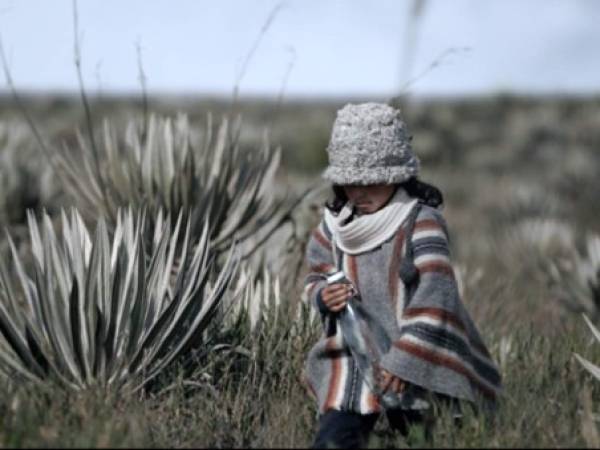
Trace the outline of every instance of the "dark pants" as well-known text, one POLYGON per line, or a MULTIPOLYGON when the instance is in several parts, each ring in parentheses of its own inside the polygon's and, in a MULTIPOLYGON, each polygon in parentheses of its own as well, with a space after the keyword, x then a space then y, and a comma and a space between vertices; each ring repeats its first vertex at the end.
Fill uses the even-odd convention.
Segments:
MULTIPOLYGON (((334 410, 330 410, 319 417, 319 427, 313 448, 364 448, 367 442, 368 436, 373 429, 379 416, 377 413, 373 414, 363 415, 355 413, 334 410)), ((408 433, 408 426, 416 424, 424 424, 424 415, 416 411, 388 410, 386 414, 391 428, 398 431, 405 437, 408 433)))

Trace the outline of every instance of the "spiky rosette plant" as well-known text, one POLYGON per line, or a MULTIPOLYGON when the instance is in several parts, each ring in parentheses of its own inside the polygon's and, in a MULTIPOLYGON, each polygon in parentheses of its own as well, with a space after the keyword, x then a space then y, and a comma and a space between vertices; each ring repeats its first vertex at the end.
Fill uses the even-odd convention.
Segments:
POLYGON ((320 333, 322 326, 321 318, 314 308, 306 302, 305 296, 296 299, 292 291, 288 291, 287 300, 282 290, 279 276, 270 272, 265 268, 259 273, 242 266, 231 295, 227 298, 221 311, 226 311, 223 322, 232 342, 238 341, 237 351, 242 354, 250 355, 255 363, 260 364, 277 365, 277 361, 282 359, 289 360, 292 353, 304 355, 320 333), (285 349, 285 353, 277 353, 285 349))
POLYGON ((35 381, 51 381, 67 388, 79 390, 89 387, 98 387, 116 391, 136 391, 152 380, 192 346, 202 345, 204 331, 213 319, 239 264, 239 254, 232 248, 219 273, 214 273, 214 260, 209 244, 208 221, 196 242, 191 241, 191 223, 186 224, 181 213, 173 227, 169 216, 159 216, 149 255, 142 243, 144 230, 148 223, 144 212, 133 213, 131 209, 125 211, 117 210, 115 233, 110 238, 104 218, 99 220, 93 238, 76 210, 62 214, 62 231, 57 235, 48 215, 44 215, 41 230, 32 214, 28 218, 34 268, 26 270, 9 234, 8 238, 12 251, 11 271, 0 259, 0 371, 9 376, 35 381), (172 274, 173 260, 180 257, 181 266, 172 274))
POLYGON ((303 364, 303 359, 322 331, 322 321, 315 308, 303 301, 295 301, 293 291, 287 291, 287 299, 281 288, 279 276, 264 269, 258 274, 245 267, 240 269, 240 275, 236 282, 236 286, 233 290, 236 300, 233 304, 228 298, 226 302, 228 313, 225 319, 225 329, 228 334, 232 358, 237 358, 241 366, 252 367, 251 374, 244 382, 254 384, 259 391, 271 389, 273 383, 281 383, 286 389, 293 390, 303 381, 302 374, 296 369, 303 364))
POLYGON ((506 229, 504 233, 503 250, 512 258, 516 257, 533 262, 537 265, 545 265, 548 259, 562 257, 570 255, 575 244, 575 231, 567 222, 553 218, 548 217, 544 218, 530 218, 521 220, 506 229))
POLYGON ((213 126, 210 114, 204 131, 193 129, 185 115, 181 114, 174 119, 150 116, 146 129, 133 120, 127 125, 124 137, 119 137, 115 127, 105 120, 101 138, 97 139, 93 132, 87 134, 87 138, 78 132, 76 152, 66 146, 58 154, 56 163, 85 218, 95 219, 99 213, 108 219, 108 225, 114 226, 118 208, 129 206, 146 208, 150 221, 161 209, 175 216, 181 209, 191 211, 191 236, 200 236, 206 219, 210 218, 209 241, 214 249, 221 251, 229 247, 235 235, 240 242, 264 230, 281 209, 283 199, 275 200, 274 175, 279 165, 280 151, 272 151, 265 137, 262 148, 250 150, 241 149, 238 140, 240 129, 239 121, 232 125, 224 118, 215 136, 212 132, 213 126))
POLYGON ((240 293, 231 298, 237 299, 227 306, 232 309, 227 321, 232 325, 241 319, 246 320, 252 332, 265 321, 272 319, 271 325, 275 327, 279 318, 279 310, 282 303, 281 299, 280 282, 278 277, 274 277, 264 268, 260 277, 255 276, 252 271, 247 268, 243 268, 237 280, 235 292, 240 293))
POLYGON ((556 295, 566 308, 574 312, 586 314, 594 322, 600 322, 600 236, 588 235, 586 242, 586 250, 585 255, 573 248, 571 256, 558 259, 547 266, 547 276, 556 295))

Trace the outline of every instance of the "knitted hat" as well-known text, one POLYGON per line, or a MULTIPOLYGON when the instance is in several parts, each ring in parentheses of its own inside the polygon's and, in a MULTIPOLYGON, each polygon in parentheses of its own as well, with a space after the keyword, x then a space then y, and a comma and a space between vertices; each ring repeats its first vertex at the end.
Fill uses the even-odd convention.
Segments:
POLYGON ((400 111, 382 103, 365 103, 357 105, 349 104, 338 111, 327 150, 329 158, 329 164, 322 177, 334 184, 345 185, 395 184, 403 182, 418 174, 420 164, 410 145, 410 137, 400 116, 400 111))

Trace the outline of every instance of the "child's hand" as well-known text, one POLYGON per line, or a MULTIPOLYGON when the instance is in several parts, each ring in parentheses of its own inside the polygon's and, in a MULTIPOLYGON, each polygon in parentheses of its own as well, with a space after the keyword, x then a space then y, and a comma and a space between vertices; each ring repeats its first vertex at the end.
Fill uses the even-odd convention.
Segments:
POLYGON ((403 392, 406 388, 406 383, 400 378, 396 376, 384 369, 380 369, 381 381, 381 387, 383 392, 386 392, 388 389, 399 394, 403 392))
POLYGON ((352 296, 353 290, 351 285, 343 283, 335 283, 337 284, 332 284, 324 288, 321 292, 321 298, 328 309, 332 312, 337 312, 342 310, 346 306, 348 299, 352 296))

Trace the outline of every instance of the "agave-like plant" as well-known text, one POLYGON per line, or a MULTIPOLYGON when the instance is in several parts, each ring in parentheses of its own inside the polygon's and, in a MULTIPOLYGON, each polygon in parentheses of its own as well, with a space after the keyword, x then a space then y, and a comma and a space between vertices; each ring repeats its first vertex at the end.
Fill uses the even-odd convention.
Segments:
MULTIPOLYGON (((257 274, 246 265, 239 270, 239 276, 236 281, 236 286, 232 291, 232 295, 227 298, 221 310, 227 315, 223 318, 228 329, 233 330, 240 326, 250 331, 250 335, 255 337, 260 334, 276 335, 282 327, 292 336, 306 336, 306 331, 319 329, 321 324, 320 316, 316 311, 307 301, 306 293, 299 295, 298 299, 285 301, 283 297, 281 283, 279 276, 272 273, 263 266, 261 273, 257 274)), ((292 288, 287 292, 293 292, 292 288)))
POLYGON ((119 138, 114 126, 105 120, 101 140, 88 133, 87 138, 78 132, 76 152, 65 144, 57 157, 56 164, 84 217, 94 219, 100 214, 108 219, 108 225, 114 225, 117 209, 128 206, 146 208, 150 219, 157 216, 159 209, 176 216, 180 210, 191 211, 190 219, 192 236, 200 236, 206 217, 210 218, 209 239, 212 247, 218 251, 227 249, 235 238, 240 242, 264 229, 281 210, 284 199, 275 200, 274 177, 280 161, 280 150, 272 151, 266 138, 261 149, 244 150, 239 146, 240 121, 231 124, 224 118, 217 132, 213 137, 213 123, 210 114, 204 132, 191 128, 186 115, 180 114, 175 119, 150 116, 146 128, 132 120, 127 125, 124 138, 119 138))
POLYGON ((551 285, 558 298, 569 310, 587 315, 594 322, 600 321, 600 236, 588 234, 586 242, 586 254, 582 254, 574 249, 569 257, 560 258, 548 264, 546 268, 548 277, 551 285))
POLYGON ((237 281, 237 286, 235 290, 238 294, 230 297, 237 300, 230 302, 231 312, 228 321, 232 324, 236 321, 247 317, 249 328, 253 331, 262 323, 270 318, 273 320, 272 326, 276 326, 280 311, 279 310, 282 304, 281 299, 280 281, 278 277, 273 277, 264 267, 260 278, 255 276, 249 268, 245 268, 240 271, 240 275, 237 281))
POLYGON ((115 231, 111 238, 104 219, 98 219, 95 235, 91 237, 78 211, 62 212, 62 231, 57 234, 48 214, 43 214, 41 231, 32 213, 28 217, 33 262, 31 271, 26 269, 9 234, 8 238, 12 253, 11 269, 0 259, 0 371, 11 377, 41 382, 51 381, 75 390, 96 387, 119 391, 136 391, 153 379, 192 346, 199 346, 203 341, 203 333, 216 315, 217 308, 238 268, 240 254, 232 247, 219 273, 214 273, 214 259, 210 251, 208 221, 196 243, 191 240, 191 223, 180 213, 174 227, 169 216, 158 216, 149 256, 143 242, 144 228, 148 225, 145 211, 117 210, 115 231), (180 257, 181 263, 171 283, 173 260, 180 257))
POLYGON ((544 261, 550 256, 562 256, 571 254, 575 244, 575 233, 572 227, 565 222, 551 217, 544 218, 534 218, 524 219, 506 229, 506 249, 512 255, 516 255, 538 259, 544 261))

